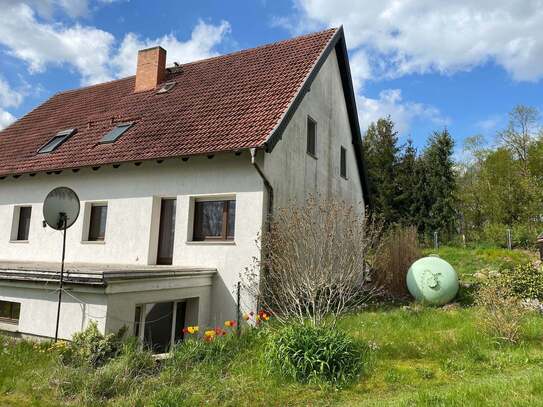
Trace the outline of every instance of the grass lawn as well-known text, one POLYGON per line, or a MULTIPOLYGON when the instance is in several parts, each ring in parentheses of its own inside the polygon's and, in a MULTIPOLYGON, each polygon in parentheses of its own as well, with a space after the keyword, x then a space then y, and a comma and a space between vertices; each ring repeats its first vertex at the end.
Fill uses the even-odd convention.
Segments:
POLYGON ((474 273, 484 268, 488 268, 498 270, 501 268, 510 266, 516 264, 535 260, 539 257, 535 251, 519 250, 509 250, 501 248, 482 247, 478 248, 462 248, 445 246, 439 248, 437 251, 433 249, 423 249, 424 255, 436 254, 451 264, 455 269, 463 281, 472 281, 474 273))
MULTIPOLYGON (((364 372, 356 382, 342 389, 313 385, 302 385, 268 374, 262 360, 265 337, 257 334, 249 335, 227 353, 219 363, 203 362, 181 369, 166 365, 160 371, 140 377, 135 385, 123 385, 122 375, 111 375, 111 370, 107 365, 98 372, 69 371, 59 365, 55 352, 41 352, 27 342, 0 346, 0 406, 63 406, 74 405, 147 406, 158 407, 208 405, 245 406, 482 406, 543 406, 543 317, 531 315, 524 326, 522 342, 515 346, 499 344, 481 332, 477 323, 478 309, 474 307, 448 309, 416 307, 399 308, 383 307, 344 317, 339 325, 356 339, 370 347, 364 372), (77 382, 78 386, 65 385, 70 381, 77 382)), ((441 248, 440 255, 453 264, 462 275, 470 275, 479 267, 497 267, 509 258, 517 262, 530 256, 526 253, 478 250, 458 252, 458 249, 441 248)))

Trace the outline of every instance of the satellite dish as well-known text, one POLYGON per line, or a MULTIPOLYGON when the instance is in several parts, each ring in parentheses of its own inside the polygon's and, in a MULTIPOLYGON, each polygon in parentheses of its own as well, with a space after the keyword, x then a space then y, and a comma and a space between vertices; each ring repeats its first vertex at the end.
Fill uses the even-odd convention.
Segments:
POLYGON ((65 187, 58 187, 51 191, 47 196, 44 202, 43 209, 43 213, 45 221, 52 229, 61 230, 67 229, 73 225, 77 219, 80 212, 80 202, 78 196, 72 189, 65 187))

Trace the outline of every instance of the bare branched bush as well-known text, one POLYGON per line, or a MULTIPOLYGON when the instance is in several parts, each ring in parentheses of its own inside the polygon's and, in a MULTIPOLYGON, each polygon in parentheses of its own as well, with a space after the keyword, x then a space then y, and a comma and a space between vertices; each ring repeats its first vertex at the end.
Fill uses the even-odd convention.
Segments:
POLYGON ((406 276, 409 268, 413 262, 421 257, 421 252, 418 245, 418 237, 416 227, 407 227, 398 225, 390 228, 385 235, 381 247, 381 249, 376 259, 376 270, 375 277, 377 285, 383 289, 384 293, 393 297, 398 298, 409 296, 406 283, 406 276))
POLYGON ((378 249, 381 224, 365 216, 357 209, 343 202, 310 198, 301 206, 291 205, 285 208, 276 210, 267 230, 261 237, 262 258, 253 270, 249 270, 243 279, 248 290, 258 296, 261 306, 272 311, 279 320, 294 319, 301 321, 310 320, 316 325, 328 317, 334 322, 335 316, 360 307, 374 295, 376 290, 370 279, 370 275, 376 253, 378 249))
POLYGON ((479 318, 479 323, 484 330, 499 341, 503 341, 515 344, 520 340, 522 325, 528 312, 525 306, 523 306, 520 300, 508 286, 495 281, 491 281, 482 285, 479 289, 477 295, 476 302, 482 309, 479 318))

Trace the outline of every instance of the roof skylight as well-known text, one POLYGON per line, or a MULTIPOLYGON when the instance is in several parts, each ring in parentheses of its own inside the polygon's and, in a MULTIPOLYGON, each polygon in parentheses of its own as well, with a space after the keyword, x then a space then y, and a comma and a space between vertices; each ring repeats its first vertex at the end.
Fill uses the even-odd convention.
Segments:
POLYGON ((126 122, 124 123, 120 123, 104 136, 100 141, 101 144, 112 143, 116 141, 132 126, 133 122, 126 122))
POLYGON ((165 83, 158 89, 156 93, 158 94, 165 93, 172 89, 176 84, 176 82, 175 81, 171 81, 165 83))
POLYGON ((54 136, 51 140, 41 147, 38 151, 38 153, 48 153, 52 152, 56 149, 67 140, 71 136, 76 133, 77 129, 72 128, 61 131, 54 136))

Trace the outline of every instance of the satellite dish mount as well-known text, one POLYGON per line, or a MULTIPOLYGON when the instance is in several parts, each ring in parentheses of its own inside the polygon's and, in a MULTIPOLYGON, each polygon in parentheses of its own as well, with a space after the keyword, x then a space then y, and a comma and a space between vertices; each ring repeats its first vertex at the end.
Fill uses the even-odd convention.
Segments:
POLYGON ((51 191, 47 196, 44 202, 43 208, 44 222, 52 228, 63 232, 62 254, 58 296, 58 302, 55 335, 55 343, 58 339, 58 335, 62 297, 63 286, 64 267, 66 244, 66 232, 75 222, 79 216, 80 208, 80 202, 78 196, 72 189, 65 187, 58 187, 51 191))

